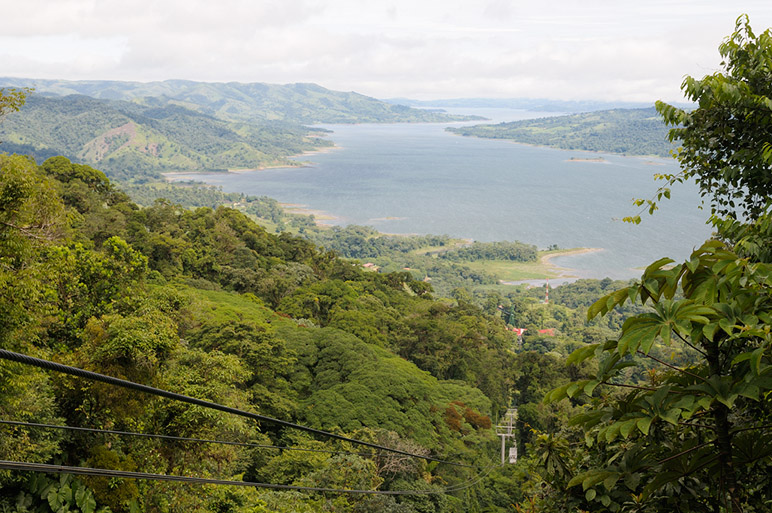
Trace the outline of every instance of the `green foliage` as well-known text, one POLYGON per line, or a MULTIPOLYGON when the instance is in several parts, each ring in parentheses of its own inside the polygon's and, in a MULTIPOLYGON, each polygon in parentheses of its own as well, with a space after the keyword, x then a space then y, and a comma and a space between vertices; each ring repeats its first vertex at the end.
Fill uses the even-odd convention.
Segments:
POLYGON ((18 88, 0 88, 0 120, 2 120, 4 116, 11 112, 17 112, 25 104, 27 96, 32 90, 29 88, 16 89, 18 88))
POLYGON ((0 337, 5 347, 15 347, 7 341, 9 332, 29 325, 30 320, 45 310, 42 299, 49 291, 44 278, 47 273, 47 262, 41 257, 40 250, 58 241, 64 236, 66 225, 63 203, 56 192, 55 183, 38 172, 33 162, 21 156, 0 156, 0 245, 0 337))
POLYGON ((466 245, 456 249, 452 249, 438 253, 439 258, 458 261, 501 260, 524 262, 531 262, 537 260, 537 247, 516 241, 514 242, 493 242, 487 243, 475 242, 470 245, 466 245))
MULTIPOLYGON (((682 165, 681 174, 661 176, 668 183, 650 200, 635 201, 653 213, 662 197, 670 198, 669 185, 695 177, 703 195, 711 197, 712 221, 720 237, 734 244, 711 239, 695 251, 687 262, 675 265, 671 259, 659 259, 646 269, 640 281, 606 295, 588 307, 588 320, 610 315, 628 302, 650 306, 625 320, 618 335, 577 348, 566 361, 575 365, 593 358, 597 365, 596 375, 566 383, 546 395, 549 404, 568 397, 573 405, 585 404, 570 422, 579 429, 562 431, 562 438, 580 446, 573 454, 561 449, 559 438, 552 444, 564 465, 539 464, 545 481, 555 487, 542 498, 593 511, 767 511, 771 500, 767 477, 772 467, 772 454, 769 450, 772 385, 770 376, 772 308, 769 256, 769 200, 768 173, 769 117, 770 31, 756 37, 751 30, 746 16, 739 17, 736 31, 720 46, 725 71, 697 80, 687 77, 682 89, 700 105, 690 113, 659 102, 656 107, 670 125, 680 125, 669 132, 671 140, 680 139, 684 145, 676 154, 682 165), (644 375, 637 371, 643 359, 650 367, 644 375)), ((546 438, 538 440, 544 449, 550 446, 546 438)))
MULTIPOLYGON (((4 156, 0 188, 12 208, 0 208, 3 276, 13 293, 3 290, 3 308, 14 316, 5 320, 3 346, 205 399, 415 451, 472 463, 495 442, 490 427, 500 405, 508 403, 511 337, 499 320, 481 313, 470 294, 452 304, 431 299, 426 284, 405 273, 370 273, 298 237, 268 233, 242 212, 224 207, 187 210, 161 200, 143 209, 130 202, 101 172, 61 157, 50 159, 38 168, 29 158, 4 156), (456 412, 455 422, 448 422, 447 412, 456 412)), ((243 476, 336 486, 437 489, 473 478, 472 470, 391 458, 378 454, 315 457, 265 448, 180 442, 3 427, 3 457, 139 471, 239 479, 243 476)), ((26 377, 11 367, 0 374, 0 413, 13 419, 274 445, 293 444, 352 452, 346 444, 297 438, 270 423, 255 424, 221 413, 56 374, 49 382, 39 372, 26 377)), ((296 506, 276 506, 279 494, 257 491, 253 494, 191 489, 167 483, 86 478, 97 502, 117 511, 209 510, 218 508, 329 511, 365 511, 370 506, 396 511, 461 511, 460 497, 477 505, 485 499, 483 492, 471 491, 448 497, 379 501, 364 497, 306 497, 296 506)), ((16 491, 23 485, 13 473, 1 476, 16 491)))
MULTIPOLYGON (((12 364, 4 361, 0 366, 0 415, 4 419, 13 418, 24 422, 53 423, 60 421, 56 414, 56 403, 55 392, 45 372, 36 370, 32 371, 22 370, 18 364, 12 364)), ((44 431, 18 426, 3 425, 0 429, 0 452, 4 459, 19 461, 45 462, 61 451, 62 433, 44 431)), ((0 474, 0 489, 19 481, 13 474, 3 470, 0 474)))
POLYGON ((698 108, 688 112, 661 102, 657 102, 657 109, 667 124, 679 126, 670 130, 669 137, 672 141, 679 139, 682 146, 675 154, 683 169, 679 174, 662 176, 668 185, 695 178, 703 196, 710 197, 711 212, 717 216, 735 218, 738 214, 755 220, 762 212, 772 192, 768 177, 772 166, 772 65, 772 34, 769 29, 757 36, 752 30, 747 15, 737 18, 736 31, 719 46, 723 70, 699 79, 687 76, 682 85, 682 89, 688 98, 698 103, 698 108))
POLYGON ((51 479, 42 474, 32 474, 19 492, 12 506, 8 503, 1 503, 6 511, 13 511, 17 513, 55 513, 64 512, 87 513, 110 513, 111 509, 105 506, 98 508, 93 492, 79 480, 67 475, 63 475, 56 480, 51 479))
POLYGON ((597 355, 600 361, 597 376, 557 388, 546 397, 551 401, 567 397, 592 396, 592 407, 572 421, 585 430, 588 444, 598 444, 599 467, 577 474, 568 485, 598 490, 599 483, 621 507, 617 482, 651 507, 692 508, 726 507, 727 511, 762 511, 770 499, 763 484, 772 465, 772 453, 758 446, 772 439, 767 425, 772 413, 771 353, 772 297, 769 292, 772 268, 765 264, 753 264, 739 258, 719 242, 711 240, 693 253, 689 261, 667 269, 668 259, 655 262, 645 272, 640 283, 603 297, 588 310, 588 318, 605 312, 617 304, 635 300, 652 303, 653 311, 631 317, 625 322, 618 340, 579 348, 568 360, 575 363, 597 355), (627 383, 622 379, 631 354, 653 359, 664 368, 652 383, 627 383), (693 364, 680 367, 651 356, 651 348, 660 339, 666 345, 683 344, 692 352, 693 364), (625 394, 593 394, 597 388, 611 385, 630 391, 625 394), (615 454, 624 449, 629 456, 619 460, 615 454), (679 286, 685 297, 675 297, 679 286))
POLYGON ((335 251, 345 258, 362 259, 373 259, 386 256, 392 256, 397 253, 405 253, 426 247, 442 247, 450 244, 451 240, 448 236, 404 236, 384 235, 370 227, 353 225, 344 227, 334 226, 326 230, 318 230, 309 234, 309 238, 322 247, 335 251))
POLYGON ((460 135, 499 139, 507 139, 522 143, 549 146, 564 149, 571 149, 635 155, 651 155, 666 156, 674 148, 668 140, 668 131, 656 114, 654 107, 646 109, 619 109, 537 119, 502 123, 495 125, 479 125, 467 127, 451 127, 446 130, 460 135))

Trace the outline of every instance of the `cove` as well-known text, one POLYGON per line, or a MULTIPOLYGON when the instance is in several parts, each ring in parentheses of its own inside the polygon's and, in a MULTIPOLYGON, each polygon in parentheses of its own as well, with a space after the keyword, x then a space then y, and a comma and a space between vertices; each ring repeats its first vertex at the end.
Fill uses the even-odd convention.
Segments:
MULTIPOLYGON (((673 188, 671 201, 664 201, 654 216, 644 215, 640 226, 621 222, 622 217, 639 213, 630 201, 633 197, 651 198, 658 186, 652 174, 677 172, 678 166, 673 159, 623 156, 529 146, 505 141, 461 137, 444 131, 446 124, 365 124, 357 125, 325 125, 338 149, 297 158, 309 162, 305 167, 269 169, 251 172, 187 175, 175 179, 194 179, 222 187, 223 191, 268 196, 284 203, 295 204, 334 215, 333 223, 370 225, 385 233, 434 233, 485 241, 518 240, 545 248, 556 243, 561 248, 588 247, 604 249, 599 252, 553 258, 555 264, 575 270, 580 277, 624 279, 639 276, 642 268, 664 255, 682 261, 710 235, 706 210, 699 210, 700 198, 695 184, 685 184, 673 188)), ((496 121, 520 119, 533 114, 521 111, 496 112, 496 121)), ((464 109, 464 113, 478 113, 473 109, 464 109)))

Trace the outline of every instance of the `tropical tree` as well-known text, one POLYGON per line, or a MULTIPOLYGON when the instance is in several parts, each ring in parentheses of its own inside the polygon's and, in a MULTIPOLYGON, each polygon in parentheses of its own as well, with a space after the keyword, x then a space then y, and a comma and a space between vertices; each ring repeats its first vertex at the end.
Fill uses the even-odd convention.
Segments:
MULTIPOLYGON (((661 176, 670 185, 695 178, 703 196, 710 198, 711 220, 719 232, 717 239, 709 241, 693 252, 689 260, 675 266, 671 259, 661 259, 648 266, 639 282, 603 297, 588 309, 588 321, 628 302, 650 305, 650 311, 626 319, 618 339, 580 347, 569 358, 569 364, 596 357, 599 370, 594 378, 569 383, 547 394, 547 402, 567 398, 588 401, 584 411, 571 421, 584 430, 587 450, 584 466, 566 484, 571 489, 581 485, 592 511, 769 511, 772 503, 772 356, 772 266, 770 261, 772 176, 772 36, 768 30, 756 37, 745 15, 737 20, 736 30, 720 47, 724 70, 699 80, 688 77, 683 84, 684 93, 699 106, 690 112, 661 103, 656 106, 667 122, 678 126, 670 131, 670 139, 682 141, 676 156, 682 166, 679 174, 661 176), (655 356, 653 348, 676 347, 689 355, 685 364, 655 356), (633 381, 628 367, 639 365, 646 360, 650 368, 646 381, 633 381)), ((649 205, 652 212, 661 196, 669 197, 669 188, 663 187, 649 205)))
POLYGON ((584 346, 568 357, 571 364, 595 356, 600 360, 596 377, 565 385, 547 395, 548 401, 585 395, 593 397, 586 411, 571 421, 585 430, 587 442, 607 456, 601 468, 594 468, 573 477, 568 486, 582 486, 587 491, 603 486, 600 497, 621 487, 631 494, 641 494, 649 505, 679 511, 705 510, 724 511, 768 511, 772 498, 768 479, 772 466, 772 266, 741 259, 718 241, 709 241, 692 254, 690 261, 670 267, 671 259, 658 260, 646 270, 640 282, 602 298, 588 310, 588 320, 628 301, 651 302, 653 311, 628 318, 618 340, 584 346), (692 355, 692 364, 679 367, 650 354, 657 343, 683 345, 692 355), (625 379, 625 368, 635 364, 634 356, 651 360, 659 367, 645 383, 631 383, 625 379), (619 389, 620 393, 609 392, 606 388, 619 389))
POLYGON ((0 119, 8 113, 17 111, 25 104, 27 94, 32 91, 27 88, 22 89, 10 88, 0 88, 0 119))
MULTIPOLYGON (((682 144, 674 154, 682 167, 679 173, 655 175, 666 182, 651 200, 636 199, 637 205, 646 205, 650 213, 657 209, 657 202, 664 197, 669 198, 671 185, 694 179, 704 197, 710 199, 711 221, 724 238, 733 242, 736 250, 755 259, 772 261, 772 230, 769 199, 772 194, 772 58, 772 34, 769 29, 758 35, 752 31, 748 17, 744 15, 737 19, 735 32, 719 46, 723 70, 699 79, 687 76, 682 85, 685 96, 698 106, 688 111, 657 101, 657 109, 667 124, 674 126, 669 133, 669 140, 682 144)), ((640 222, 640 216, 631 216, 628 221, 640 222)))

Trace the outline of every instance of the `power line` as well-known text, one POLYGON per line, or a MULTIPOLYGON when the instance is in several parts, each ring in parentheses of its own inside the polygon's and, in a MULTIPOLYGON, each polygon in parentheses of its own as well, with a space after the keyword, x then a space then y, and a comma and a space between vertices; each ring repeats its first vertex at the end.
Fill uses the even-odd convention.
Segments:
POLYGON ((456 466, 472 468, 472 465, 457 463, 413 453, 339 435, 329 432, 262 415, 164 390, 105 375, 10 351, 0 348, 0 358, 20 363, 96 381, 102 382, 121 387, 196 405, 245 417, 259 421, 263 421, 299 430, 381 450, 445 464, 456 466))
POLYGON ((38 428, 67 430, 105 434, 113 434, 125 436, 130 436, 202 443, 208 443, 270 449, 323 453, 354 455, 368 457, 372 457, 371 453, 361 453, 349 451, 330 450, 281 446, 243 442, 216 440, 143 433, 80 427, 47 424, 5 420, 0 420, 0 424, 38 428))
POLYGON ((483 480, 496 468, 501 467, 498 463, 492 460, 489 460, 488 466, 479 472, 475 478, 469 480, 464 484, 451 487, 444 488, 445 493, 450 492, 458 491, 469 488, 475 485, 483 480))
POLYGON ((185 476, 157 474, 70 466, 34 463, 0 460, 0 469, 54 473, 59 473, 120 478, 183 482, 194 484, 206 484, 225 485, 288 490, 357 494, 364 495, 431 495, 444 494, 450 491, 458 491, 475 485, 480 480, 469 481, 469 485, 439 490, 383 490, 343 489, 288 485, 254 482, 226 480, 185 476))

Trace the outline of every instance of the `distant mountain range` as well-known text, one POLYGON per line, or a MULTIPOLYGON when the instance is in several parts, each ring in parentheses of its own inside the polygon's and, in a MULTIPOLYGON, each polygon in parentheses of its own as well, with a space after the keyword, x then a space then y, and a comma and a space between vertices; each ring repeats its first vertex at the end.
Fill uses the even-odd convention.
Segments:
POLYGON ((653 107, 642 109, 616 109, 495 124, 447 128, 448 131, 461 135, 498 139, 507 139, 517 142, 566 149, 584 150, 632 155, 646 155, 667 156, 676 147, 666 138, 669 130, 653 107))
MULTIPOLYGON (((417 100, 405 98, 393 98, 384 100, 390 103, 422 108, 490 108, 513 109, 543 112, 578 113, 616 109, 631 109, 648 108, 652 106, 654 102, 625 102, 582 100, 564 100, 521 98, 462 98, 431 100, 417 100)), ((689 108, 690 104, 678 103, 676 105, 682 108, 689 108)))
POLYGON ((285 121, 302 124, 330 123, 441 122, 476 119, 472 116, 452 116, 441 112, 424 110, 386 102, 353 92, 332 91, 315 84, 302 83, 283 85, 256 83, 213 83, 178 80, 170 80, 159 82, 75 81, 5 78, 0 77, 0 87, 32 87, 37 94, 64 96, 75 94, 100 99, 129 101, 156 107, 176 105, 227 120, 255 122, 262 121, 285 121))

